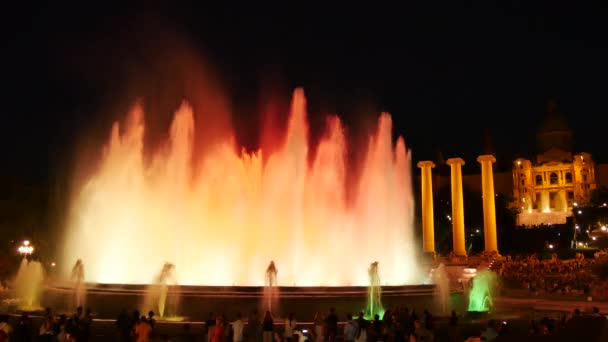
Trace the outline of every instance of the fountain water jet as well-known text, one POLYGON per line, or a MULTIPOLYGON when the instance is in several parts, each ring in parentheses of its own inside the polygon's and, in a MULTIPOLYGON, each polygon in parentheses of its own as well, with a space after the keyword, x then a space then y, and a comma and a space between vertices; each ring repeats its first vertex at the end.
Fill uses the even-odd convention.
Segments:
POLYGON ((469 294, 469 299, 468 312, 489 312, 493 306, 493 296, 497 281, 496 273, 490 270, 484 270, 477 273, 475 277, 472 279, 473 285, 469 294))
POLYGON ((268 266, 265 272, 265 281, 263 301, 263 311, 269 311, 276 314, 278 304, 279 296, 279 290, 277 286, 277 277, 278 271, 274 262, 275 261, 271 261, 268 266))
POLYGON ((375 315, 378 314, 382 318, 385 311, 382 302, 382 290, 378 267, 378 262, 376 261, 371 264, 368 270, 369 279, 369 283, 367 300, 367 304, 365 312, 365 318, 368 320, 373 320, 375 315))
POLYGON ((306 286, 369 285, 366 270, 358 266, 375 259, 383 263, 385 285, 419 284, 423 280, 416 261, 413 227, 414 208, 411 181, 411 155, 400 136, 394 143, 390 114, 380 114, 375 132, 370 135, 364 150, 354 152, 362 156, 356 177, 350 175, 347 138, 339 117, 331 116, 315 149, 309 148, 306 102, 303 91, 299 88, 294 94, 285 136, 282 143, 264 157, 262 150, 247 152, 235 144, 230 133, 223 142, 204 147, 204 153, 195 150, 194 115, 190 106, 184 102, 176 112, 166 141, 156 150, 144 147, 145 126, 142 105, 136 105, 124 124, 115 123, 99 161, 92 171, 82 177, 82 183, 73 197, 66 235, 64 265, 82 257, 87 263, 86 282, 137 284, 152 284, 156 266, 169 259, 180 267, 178 282, 183 285, 224 285, 263 286, 264 278, 260 271, 271 258, 283 267, 279 286, 306 286), (345 255, 337 244, 354 247, 345 255), (330 262, 338 259, 349 260, 349 264, 330 262))
POLYGON ((74 266, 73 266, 71 275, 71 279, 73 283, 74 299, 75 304, 74 307, 84 307, 85 303, 86 294, 86 290, 84 282, 84 266, 82 260, 78 259, 74 266))
POLYGON ((144 300, 144 312, 151 311, 155 311, 158 315, 158 320, 179 320, 177 314, 177 305, 179 298, 175 288, 171 291, 173 295, 169 296, 170 289, 176 285, 175 266, 171 263, 165 262, 157 279, 156 283, 148 286, 144 300), (167 315, 168 304, 169 304, 171 316, 167 315))
POLYGON ((38 311, 43 310, 40 304, 40 300, 44 275, 42 264, 38 261, 29 261, 25 256, 21 262, 19 269, 13 283, 16 295, 20 302, 19 309, 23 311, 38 311))
POLYGON ((450 291, 449 278, 444 264, 440 263, 437 268, 432 270, 431 278, 433 282, 436 286, 436 297, 440 314, 447 315, 450 311, 449 299, 450 291))

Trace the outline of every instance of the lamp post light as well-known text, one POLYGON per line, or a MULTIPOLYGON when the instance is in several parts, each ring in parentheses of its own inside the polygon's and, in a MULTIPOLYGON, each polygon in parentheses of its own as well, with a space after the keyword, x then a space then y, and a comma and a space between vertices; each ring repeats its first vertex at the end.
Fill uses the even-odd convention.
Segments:
POLYGON ((25 240, 20 247, 19 245, 18 251, 21 255, 26 256, 30 255, 33 253, 34 249, 35 248, 31 245, 29 240, 25 240))

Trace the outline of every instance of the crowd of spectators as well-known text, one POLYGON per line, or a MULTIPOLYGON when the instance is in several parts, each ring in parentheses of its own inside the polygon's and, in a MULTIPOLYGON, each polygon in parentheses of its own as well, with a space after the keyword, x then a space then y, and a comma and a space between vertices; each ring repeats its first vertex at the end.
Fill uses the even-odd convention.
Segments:
POLYGON ((508 256, 494 262, 493 268, 498 274, 501 281, 501 287, 502 291, 517 290, 526 290, 532 295, 577 295, 594 296, 604 298, 608 297, 608 288, 605 280, 598 278, 593 271, 595 265, 606 257, 603 251, 588 259, 582 253, 577 253, 574 258, 566 260, 560 260, 555 253, 548 259, 540 260, 537 255, 512 257, 508 256))

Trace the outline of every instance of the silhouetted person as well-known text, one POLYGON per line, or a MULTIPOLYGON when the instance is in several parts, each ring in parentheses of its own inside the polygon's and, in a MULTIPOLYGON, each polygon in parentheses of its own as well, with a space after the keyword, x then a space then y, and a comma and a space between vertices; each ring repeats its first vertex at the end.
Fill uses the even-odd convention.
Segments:
POLYGON ((129 316, 126 309, 123 309, 120 313, 116 321, 116 325, 118 330, 118 334, 119 342, 129 342, 131 339, 131 325, 129 316))
POLYGON ((20 318, 15 328, 14 335, 14 340, 17 341, 29 342, 33 340, 33 323, 29 316, 25 313, 23 313, 20 318))
POLYGON ((266 311, 264 319, 262 323, 263 337, 263 342, 273 342, 274 338, 273 333, 274 335, 274 324, 272 316, 270 312, 271 311, 266 311))
POLYGON ((152 328, 148 322, 145 316, 141 316, 141 318, 139 322, 135 328, 135 337, 136 337, 135 341, 138 342, 150 342, 151 338, 152 328))
POLYGON ((249 317, 247 326, 248 332, 249 341, 254 342, 258 342, 260 338, 261 333, 260 332, 260 321, 257 310, 254 310, 251 316, 249 317))
POLYGON ((191 325, 188 323, 186 323, 182 325, 182 332, 178 335, 177 342, 194 342, 196 341, 196 337, 191 331, 191 325))
POLYGON ((325 319, 326 327, 327 325, 327 337, 328 341, 333 342, 335 341, 338 331, 338 318, 336 314, 335 315, 335 310, 332 306, 332 308, 330 308, 329 313, 325 319))
POLYGON ((208 342, 211 341, 211 337, 213 330, 213 328, 216 323, 216 317, 215 317, 213 312, 210 312, 208 318, 205 323, 205 325, 207 340, 208 342))

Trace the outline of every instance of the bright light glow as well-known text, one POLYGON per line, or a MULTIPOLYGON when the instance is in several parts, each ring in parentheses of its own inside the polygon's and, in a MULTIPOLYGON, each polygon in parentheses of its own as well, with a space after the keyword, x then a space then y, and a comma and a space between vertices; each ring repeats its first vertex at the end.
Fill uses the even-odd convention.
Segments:
POLYGON ((605 226, 601 226, 601 230, 604 231, 608 230, 607 229, 607 227, 605 226))
POLYGON ((51 262, 51 267, 55 267, 56 265, 56 263, 55 262, 51 262))
POLYGON ((517 162, 517 165, 520 165, 521 163, 521 162, 519 159, 517 162))
POLYGON ((594 240, 598 239, 596 237, 592 237, 592 240, 596 241, 594 240))
POLYGON ((554 247, 554 245, 552 244, 550 244, 548 245, 549 249, 553 249, 554 247))
POLYGON ((579 203, 575 202, 572 204, 576 207, 579 205, 577 204, 579 203))
POLYGON ((582 214, 583 213, 582 210, 578 210, 578 214, 582 214))
POLYGON ((423 282, 417 267, 413 229, 414 205, 411 180, 411 156, 402 138, 392 141, 392 120, 389 114, 381 114, 374 134, 369 135, 365 150, 353 151, 363 160, 355 171, 346 159, 348 148, 344 128, 338 117, 328 117, 325 131, 315 148, 309 147, 304 91, 295 90, 284 140, 268 152, 260 150, 247 153, 235 144, 230 131, 218 144, 208 144, 199 152, 195 145, 195 120, 191 107, 185 103, 176 111, 167 139, 157 151, 144 147, 144 117, 141 105, 134 108, 124 126, 115 123, 99 164, 93 172, 83 177, 85 181, 74 197, 62 264, 65 269, 81 258, 85 266, 87 281, 106 283, 152 283, 165 262, 174 263, 177 282, 184 285, 263 285, 265 269, 273 259, 278 269, 278 284, 283 286, 368 285, 368 266, 378 260, 382 284, 405 284, 423 282))
POLYGON ((34 249, 34 247, 30 245, 28 240, 25 240, 22 245, 18 247, 18 252, 23 255, 29 255, 33 253, 34 249))
POLYGON ((578 245, 581 246, 584 244, 581 242, 579 242, 578 245))

